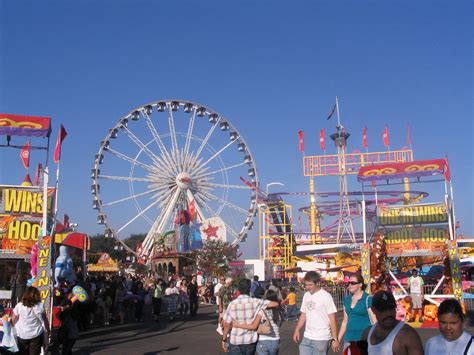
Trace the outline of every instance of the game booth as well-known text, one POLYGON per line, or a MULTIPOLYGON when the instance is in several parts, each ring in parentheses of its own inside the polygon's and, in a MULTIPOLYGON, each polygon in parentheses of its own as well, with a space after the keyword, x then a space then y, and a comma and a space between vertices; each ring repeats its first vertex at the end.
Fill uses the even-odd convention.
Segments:
POLYGON ((59 326, 56 307, 62 299, 68 298, 73 302, 85 302, 88 296, 84 289, 76 284, 82 280, 89 241, 87 235, 75 231, 76 224, 69 224, 69 217, 65 214, 63 223, 58 220, 58 198, 60 151, 62 142, 67 134, 62 125, 59 133, 54 154, 54 162, 56 166, 56 181, 52 178, 49 172, 48 162, 51 127, 51 119, 47 117, 29 116, 9 114, 0 114, 0 138, 5 136, 5 141, 0 141, 0 148, 20 151, 19 157, 26 171, 24 180, 20 185, 12 184, 12 181, 0 182, 0 301, 6 310, 7 316, 19 300, 27 286, 34 286, 38 289, 48 317, 53 327, 59 326), (39 159, 33 181, 29 174, 31 150, 45 152, 45 159, 39 159), (48 186, 53 181, 54 187, 48 186))
POLYGON ((358 174, 358 179, 362 184, 364 190, 371 189, 383 191, 384 188, 397 184, 405 186, 405 200, 403 204, 395 205, 375 204, 375 209, 364 211, 364 230, 374 231, 366 236, 369 243, 363 244, 361 250, 363 276, 373 293, 380 289, 390 289, 394 294, 398 302, 397 315, 398 320, 411 321, 414 327, 437 327, 437 308, 443 299, 456 298, 463 304, 463 298, 460 261, 457 242, 453 192, 448 161, 446 157, 441 159, 361 167, 358 174), (413 268, 417 270, 424 283, 424 299, 422 307, 423 322, 413 314, 411 298, 406 285, 413 268), (430 186, 443 185, 444 189, 433 190, 434 199, 441 195, 443 199, 432 202, 420 201, 428 197, 428 193, 421 194, 410 190, 410 185, 432 183, 430 186))

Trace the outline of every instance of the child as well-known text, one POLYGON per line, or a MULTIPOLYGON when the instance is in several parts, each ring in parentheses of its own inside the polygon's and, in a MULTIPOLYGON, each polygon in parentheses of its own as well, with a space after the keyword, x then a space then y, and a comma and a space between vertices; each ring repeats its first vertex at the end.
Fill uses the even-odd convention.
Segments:
POLYGON ((295 289, 294 287, 290 287, 290 292, 282 303, 287 304, 287 320, 291 320, 296 321, 297 319, 297 311, 296 294, 295 289))

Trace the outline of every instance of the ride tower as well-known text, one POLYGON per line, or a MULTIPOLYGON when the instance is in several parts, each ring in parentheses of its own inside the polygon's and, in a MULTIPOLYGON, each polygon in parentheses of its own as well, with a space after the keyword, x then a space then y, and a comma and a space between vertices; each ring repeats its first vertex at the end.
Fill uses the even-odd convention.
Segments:
POLYGON ((352 221, 350 204, 349 199, 346 166, 346 155, 347 139, 349 138, 350 134, 346 132, 344 126, 340 125, 339 112, 337 108, 338 117, 337 132, 331 135, 330 137, 335 143, 338 153, 339 179, 339 218, 337 232, 337 237, 336 239, 338 244, 348 239, 351 243, 356 243, 356 240, 352 221))

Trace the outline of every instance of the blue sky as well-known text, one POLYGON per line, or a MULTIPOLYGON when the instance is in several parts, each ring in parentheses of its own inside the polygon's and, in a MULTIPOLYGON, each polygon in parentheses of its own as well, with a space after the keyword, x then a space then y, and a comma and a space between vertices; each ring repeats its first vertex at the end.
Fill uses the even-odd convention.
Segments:
MULTIPOLYGON (((297 131, 303 129, 306 137, 306 155, 319 155, 319 130, 333 131, 335 122, 324 119, 339 95, 342 120, 350 133, 349 151, 362 148, 362 128, 368 126, 369 150, 383 150, 382 129, 388 123, 392 150, 406 145, 406 124, 410 122, 415 159, 450 158, 457 214, 463 234, 473 235, 472 16, 472 4, 468 1, 401 1, 393 2, 367 1, 244 1, 234 2, 212 1, 101 1, 57 2, 1 1, 0 8, 0 112, 53 117, 53 142, 59 125, 64 124, 69 134, 64 144, 61 171, 60 211, 68 213, 84 232, 92 234, 103 231, 96 223, 96 211, 91 209, 90 173, 99 144, 111 126, 134 108, 155 100, 175 98, 203 103, 227 117, 247 141, 255 158, 262 185, 275 181, 284 183, 286 191, 308 191, 309 183, 302 173, 302 157, 298 150, 297 131)), ((0 183, 20 183, 24 174, 17 151, 2 149, 0 153, 0 183)), ((335 190, 339 183, 333 178, 315 180, 319 191, 335 190)), ((256 257, 257 236, 253 235, 242 248, 247 257, 256 257)), ((434 186, 416 186, 420 190, 430 190, 434 195, 430 202, 439 201, 434 186)), ((303 200, 294 200, 294 210, 309 203, 303 200)), ((352 178, 351 190, 361 190, 352 178)), ((33 164, 40 159, 39 154, 33 154, 33 164)))

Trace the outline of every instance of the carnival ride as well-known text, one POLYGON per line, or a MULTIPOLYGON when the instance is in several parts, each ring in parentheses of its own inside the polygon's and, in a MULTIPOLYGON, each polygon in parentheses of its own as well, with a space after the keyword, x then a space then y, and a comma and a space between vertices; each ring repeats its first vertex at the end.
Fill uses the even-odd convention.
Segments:
MULTIPOLYGON (((262 197, 259 222, 260 228, 260 254, 262 259, 270 260, 276 264, 274 277, 290 277, 304 269, 316 267, 313 262, 310 266, 307 262, 317 261, 319 270, 328 272, 346 270, 353 272, 360 268, 367 284, 371 284, 372 291, 385 287, 399 287, 399 298, 408 294, 399 281, 405 272, 413 268, 436 264, 444 265, 444 273, 426 299, 437 305, 437 299, 449 297, 461 298, 459 259, 457 255, 454 204, 447 158, 427 161, 414 161, 411 148, 391 151, 388 146, 388 132, 385 144, 389 150, 382 152, 360 152, 346 153, 349 135, 341 124, 338 117, 337 131, 330 136, 338 149, 336 155, 303 156, 304 175, 310 178, 310 192, 279 192, 262 197), (275 217, 275 200, 282 211, 291 211, 292 207, 288 202, 293 197, 309 197, 310 204, 299 208, 298 226, 290 220, 286 230, 273 228, 281 219, 275 217), (430 184, 444 181, 444 201, 427 203, 429 192, 410 189, 412 185, 430 184), (339 191, 325 192, 316 191, 314 177, 334 176, 339 178, 339 191), (356 174, 362 185, 361 191, 349 191, 347 177, 356 174), (301 216, 307 217, 310 230, 304 230, 301 216), (354 227, 355 221, 362 230, 357 232, 354 227), (392 189, 396 185, 402 185, 402 189, 392 189), (405 216, 398 220, 395 216, 405 216)), ((287 216, 288 212, 281 212, 276 215, 287 216)))
POLYGON ((257 211, 257 200, 255 192, 239 180, 239 176, 248 176, 252 185, 259 186, 256 164, 249 147, 235 126, 226 118, 204 105, 182 100, 162 100, 139 106, 123 117, 109 130, 96 153, 92 175, 93 208, 98 211, 98 223, 105 225, 107 237, 113 237, 130 252, 135 252, 143 258, 151 257, 156 243, 159 250, 189 251, 201 233, 204 239, 219 237, 233 246, 246 239, 247 233, 253 226, 253 218, 257 211), (146 225, 147 234, 139 251, 131 250, 122 240, 126 233, 144 231, 143 221, 146 225), (176 244, 168 247, 169 232, 176 230, 176 244))

